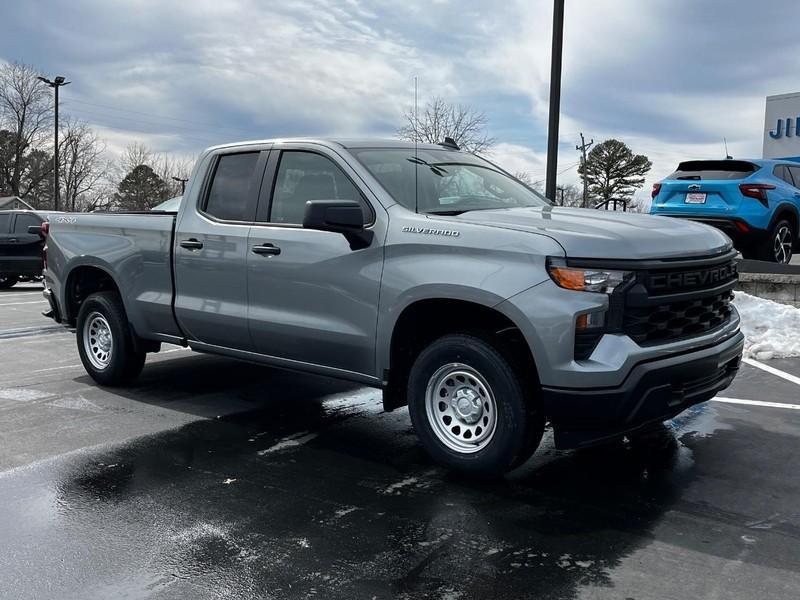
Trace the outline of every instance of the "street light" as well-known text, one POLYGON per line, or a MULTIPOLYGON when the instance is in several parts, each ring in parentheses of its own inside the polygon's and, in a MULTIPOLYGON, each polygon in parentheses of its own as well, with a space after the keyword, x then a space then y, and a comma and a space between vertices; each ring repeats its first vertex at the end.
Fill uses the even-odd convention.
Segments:
POLYGON ((174 176, 171 178, 176 181, 181 183, 182 191, 182 195, 185 194, 185 186, 188 181, 188 178, 182 178, 174 176))
POLYGON ((58 211, 59 207, 59 154, 58 137, 59 127, 58 123, 59 115, 59 87, 69 84, 69 81, 65 81, 65 77, 61 76, 55 77, 53 81, 39 75, 37 79, 54 89, 55 97, 55 127, 54 150, 54 210, 58 211))

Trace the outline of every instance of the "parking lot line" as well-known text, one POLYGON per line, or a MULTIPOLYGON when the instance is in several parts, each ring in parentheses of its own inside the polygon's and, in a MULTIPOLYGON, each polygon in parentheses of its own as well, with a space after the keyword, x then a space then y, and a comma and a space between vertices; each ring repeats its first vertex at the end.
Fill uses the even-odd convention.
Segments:
POLYGON ((739 399, 723 397, 716 397, 711 400, 724 403, 748 405, 759 406, 773 408, 779 408, 795 410, 800 410, 800 405, 796 404, 790 404, 773 402, 753 400, 739 399))
POLYGON ((46 303, 46 300, 37 300, 33 301, 18 302, 8 303, 4 303, 0 304, 0 307, 11 306, 23 305, 30 304, 37 304, 46 303))
POLYGON ((747 364, 779 377, 796 384, 800 386, 800 377, 790 374, 765 364, 751 358, 743 358, 742 361, 747 364))

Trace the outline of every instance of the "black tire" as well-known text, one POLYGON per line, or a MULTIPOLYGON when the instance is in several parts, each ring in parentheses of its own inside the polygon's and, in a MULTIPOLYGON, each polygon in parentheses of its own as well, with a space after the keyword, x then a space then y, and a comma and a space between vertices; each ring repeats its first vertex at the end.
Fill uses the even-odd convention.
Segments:
MULTIPOLYGON (((448 334, 434 341, 419 354, 410 371, 408 385, 408 405, 413 426, 423 446, 436 462, 459 471, 485 476, 500 475, 520 465, 530 457, 538 446, 544 431, 544 418, 535 392, 507 358, 492 344, 481 338, 465 334, 448 334), (477 422, 460 421, 456 407, 467 392, 473 395, 468 397, 481 404, 488 395, 496 408, 494 420, 489 421, 489 403, 483 403, 477 422), (452 444, 468 446, 473 440, 450 439, 454 428, 465 437, 469 428, 476 438, 485 433, 493 423, 493 434, 472 449, 453 448, 452 444), (451 384, 447 383, 448 373, 468 372, 467 376, 451 384), (447 424, 445 410, 454 415, 447 424), (484 381, 489 389, 481 392, 484 381), (478 376, 473 380, 470 372, 478 376), (482 424, 487 426, 486 430, 481 429, 482 424)), ((473 420, 477 413, 468 415, 473 420)))
POLYGON ((12 275, 0 275, 0 290, 5 289, 9 289, 15 285, 19 280, 18 276, 12 275))
POLYGON ((768 236, 762 243, 759 249, 759 258, 760 260, 783 264, 788 264, 791 259, 796 241, 796 233, 791 223, 785 220, 779 220, 772 228, 768 236))
POLYGON ((135 350, 134 341, 121 299, 115 292, 99 292, 91 295, 81 304, 77 320, 76 336, 80 358, 88 374, 98 383, 105 386, 118 386, 130 383, 141 373, 145 359, 145 352, 135 350), (112 339, 108 352, 104 354, 100 348, 99 337, 102 333, 103 340, 112 339))

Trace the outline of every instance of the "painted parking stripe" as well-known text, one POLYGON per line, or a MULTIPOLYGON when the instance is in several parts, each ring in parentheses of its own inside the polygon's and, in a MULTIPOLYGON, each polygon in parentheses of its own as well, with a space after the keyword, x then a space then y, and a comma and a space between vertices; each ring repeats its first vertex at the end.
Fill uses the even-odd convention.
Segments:
POLYGON ((36 304, 46 303, 48 301, 44 300, 36 300, 34 301, 15 302, 11 303, 2 303, 1 302, 0 307, 21 305, 36 304))
POLYGON ((760 362, 751 358, 743 358, 742 361, 749 365, 763 370, 769 373, 782 378, 795 384, 800 385, 800 377, 790 374, 773 367, 760 362))
POLYGON ((796 404, 790 404, 764 401, 740 399, 721 397, 716 397, 711 400, 718 402, 733 404, 737 404, 757 406, 773 408, 780 408, 794 410, 800 410, 800 405, 796 404))
POLYGON ((36 326, 13 329, 5 330, 0 330, 0 341, 10 339, 14 339, 24 337, 37 336, 43 334, 55 333, 66 330, 63 325, 53 324, 55 325, 41 326, 36 326))

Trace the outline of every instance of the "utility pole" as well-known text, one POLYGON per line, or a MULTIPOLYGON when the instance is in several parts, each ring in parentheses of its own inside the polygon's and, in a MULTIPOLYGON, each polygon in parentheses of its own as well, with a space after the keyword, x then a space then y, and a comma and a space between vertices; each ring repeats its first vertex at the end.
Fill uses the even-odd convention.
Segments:
POLYGON ((171 178, 176 181, 181 183, 181 194, 184 195, 185 191, 185 186, 188 181, 188 178, 182 178, 174 176, 171 178))
POLYGON ((582 207, 587 209, 588 203, 588 191, 586 173, 585 167, 587 159, 587 151, 594 143, 593 139, 587 144, 585 141, 584 134, 580 132, 581 142, 580 146, 576 145, 576 150, 581 152, 582 154, 581 162, 583 174, 582 178, 583 180, 583 192, 582 207))
POLYGON ((557 169, 561 84, 562 56, 563 38, 564 0, 554 0, 550 85, 549 110, 548 143, 547 166, 545 196, 551 200, 555 200, 557 169))
POLYGON ((59 189, 59 144, 58 140, 59 128, 59 87, 66 85, 72 82, 66 81, 64 76, 56 76, 53 81, 39 75, 37 79, 54 89, 55 117, 54 144, 54 210, 59 211, 59 200, 60 196, 59 189))

